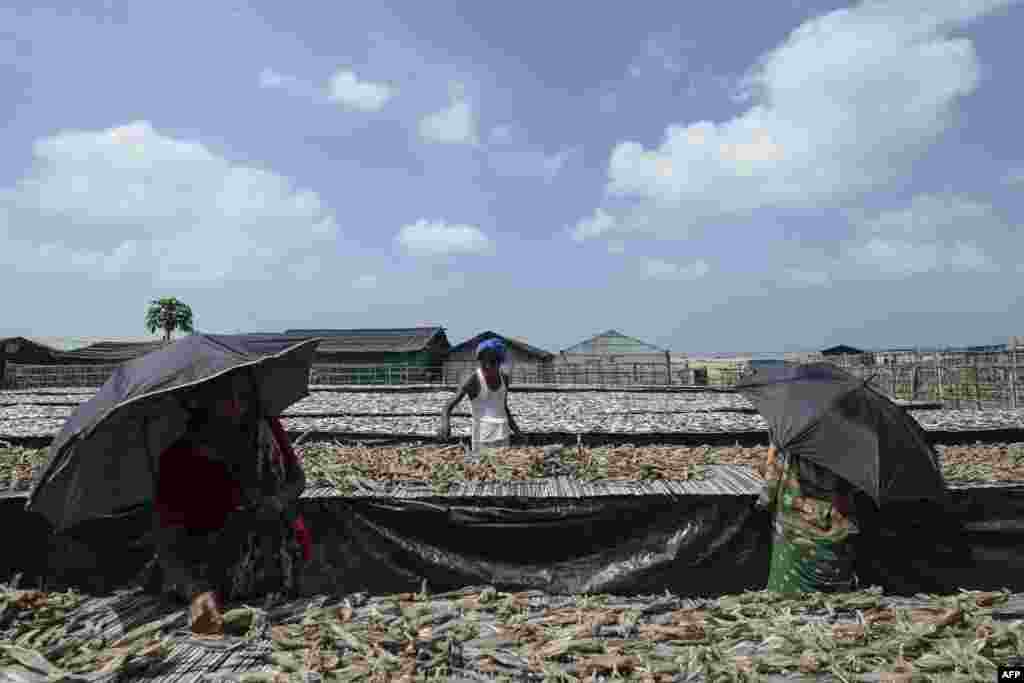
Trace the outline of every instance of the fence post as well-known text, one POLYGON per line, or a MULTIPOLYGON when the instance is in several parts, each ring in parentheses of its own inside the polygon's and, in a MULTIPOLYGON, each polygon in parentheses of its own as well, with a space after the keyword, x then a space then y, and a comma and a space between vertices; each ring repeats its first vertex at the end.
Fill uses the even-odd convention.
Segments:
POLYGON ((1017 354, 1018 338, 1015 336, 1011 338, 1010 351, 1010 360, 1011 368, 1010 381, 1011 403, 1011 409, 1017 409, 1017 393, 1016 389, 1017 377, 1017 354))
POLYGON ((980 389, 980 374, 976 356, 974 359, 974 374, 975 396, 977 409, 982 411, 982 403, 980 389))
POLYGON ((936 369, 939 393, 939 401, 944 407, 944 386, 942 370, 943 371, 941 362, 939 360, 939 356, 937 353, 936 358, 936 369))

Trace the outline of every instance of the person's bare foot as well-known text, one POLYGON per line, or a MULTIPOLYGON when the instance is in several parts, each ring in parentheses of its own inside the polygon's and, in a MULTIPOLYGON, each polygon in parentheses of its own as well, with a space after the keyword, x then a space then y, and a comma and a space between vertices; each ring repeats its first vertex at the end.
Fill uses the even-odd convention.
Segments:
POLYGON ((214 592, 206 592, 197 595, 192 599, 190 614, 191 629, 195 634, 206 635, 222 635, 224 626, 223 618, 217 598, 214 592))

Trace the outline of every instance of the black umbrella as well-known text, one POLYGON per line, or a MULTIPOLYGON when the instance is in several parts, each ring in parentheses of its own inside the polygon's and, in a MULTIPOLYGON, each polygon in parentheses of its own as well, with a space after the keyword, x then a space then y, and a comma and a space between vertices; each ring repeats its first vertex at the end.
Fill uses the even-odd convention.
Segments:
POLYGON ((60 532, 84 521, 105 517, 152 501, 159 455, 185 433, 188 414, 177 394, 217 378, 249 368, 258 384, 260 406, 266 415, 278 415, 288 406, 308 395, 309 370, 318 339, 279 335, 190 335, 120 366, 94 397, 73 412, 49 448, 49 461, 33 483, 25 509, 41 513, 60 532))
POLYGON ((821 465, 865 492, 879 505, 893 501, 946 500, 946 490, 936 456, 920 426, 905 410, 869 387, 867 383, 830 364, 813 364, 759 370, 739 383, 737 389, 750 400, 769 425, 773 442, 788 453, 821 465))

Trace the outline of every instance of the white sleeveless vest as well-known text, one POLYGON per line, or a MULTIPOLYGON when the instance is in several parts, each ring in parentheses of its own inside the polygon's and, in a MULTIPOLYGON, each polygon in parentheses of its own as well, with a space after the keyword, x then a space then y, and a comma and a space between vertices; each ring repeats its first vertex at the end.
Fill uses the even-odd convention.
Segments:
POLYGON ((499 372, 500 387, 496 390, 491 390, 488 386, 481 369, 476 369, 480 390, 476 398, 471 401, 472 427, 472 448, 475 453, 482 447, 507 445, 510 434, 510 429, 506 407, 506 397, 507 389, 499 372))

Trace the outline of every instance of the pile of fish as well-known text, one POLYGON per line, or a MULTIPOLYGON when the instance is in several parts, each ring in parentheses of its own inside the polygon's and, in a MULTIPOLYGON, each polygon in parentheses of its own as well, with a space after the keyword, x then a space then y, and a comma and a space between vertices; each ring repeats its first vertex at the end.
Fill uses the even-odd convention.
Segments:
MULTIPOLYGON (((539 433, 679 433, 712 434, 762 432, 767 425, 742 395, 710 392, 692 393, 647 393, 617 392, 524 392, 512 394, 509 400, 513 414, 523 431, 539 433)), ((355 392, 347 393, 316 391, 289 408, 283 415, 286 429, 299 432, 306 431, 392 435, 427 436, 436 433, 442 408, 452 394, 443 390, 408 393, 380 392, 355 392)), ((75 409, 93 395, 91 390, 0 391, 0 437, 45 437, 55 435, 75 409)), ((925 429, 945 431, 1024 429, 1024 410, 910 410, 925 429)), ((456 436, 468 436, 470 427, 466 402, 453 413, 452 430, 456 436)))
MULTIPOLYGON (((599 481, 702 480, 712 465, 739 465, 758 472, 766 459, 767 447, 621 445, 593 447, 575 444, 542 447, 514 446, 489 452, 477 457, 467 457, 463 445, 441 446, 430 444, 395 446, 346 445, 326 442, 301 443, 296 449, 303 463, 309 488, 331 487, 342 493, 352 492, 366 479, 380 484, 382 490, 406 482, 427 482, 442 492, 460 482, 526 481, 558 476, 589 482, 599 481)), ((1024 443, 936 447, 945 478, 951 482, 1024 482, 1024 443)), ((46 458, 46 450, 0 446, 0 490, 26 490, 46 458)))
MULTIPOLYGON (((1021 628, 1022 597, 1003 592, 964 591, 955 595, 892 599, 875 589, 835 595, 813 594, 789 597, 759 591, 697 602, 673 596, 550 595, 537 591, 507 593, 481 586, 431 596, 425 583, 420 592, 371 597, 365 594, 325 596, 260 609, 234 605, 229 613, 233 632, 222 638, 262 654, 262 659, 234 657, 235 667, 227 668, 223 654, 208 665, 208 680, 238 682, 486 680, 548 681, 625 680, 662 682, 763 680, 774 675, 792 675, 791 680, 960 681, 993 681, 997 665, 1015 662, 1024 654, 1024 632, 1021 628)), ((60 594, 2 592, 4 604, 21 601, 6 628, 22 645, 0 645, 0 680, 39 681, 73 680, 94 681, 106 673, 132 671, 134 681, 185 674, 180 658, 165 662, 162 672, 145 672, 189 635, 169 628, 184 618, 184 609, 165 615, 108 644, 77 634, 73 609, 62 604, 60 594), (45 635, 30 635, 60 612, 71 616, 66 626, 45 635)), ((219 638, 207 635, 210 647, 219 638)))
MULTIPOLYGON (((529 416, 515 412, 516 421, 525 433, 582 433, 652 434, 669 433, 715 434, 762 432, 768 427, 760 415, 731 412, 712 412, 574 415, 552 412, 529 416)), ((284 417, 283 424, 287 430, 297 432, 305 431, 412 436, 423 437, 435 435, 439 425, 439 417, 431 414, 382 416, 284 417)), ((1024 429, 1024 409, 979 411, 955 410, 910 411, 925 429, 931 431, 959 431, 1024 429)), ((0 408, 0 437, 53 437, 59 432, 68 414, 67 409, 52 408, 65 411, 57 415, 38 406, 0 408)), ((454 415, 451 420, 452 434, 466 438, 470 433, 470 418, 454 415)))

